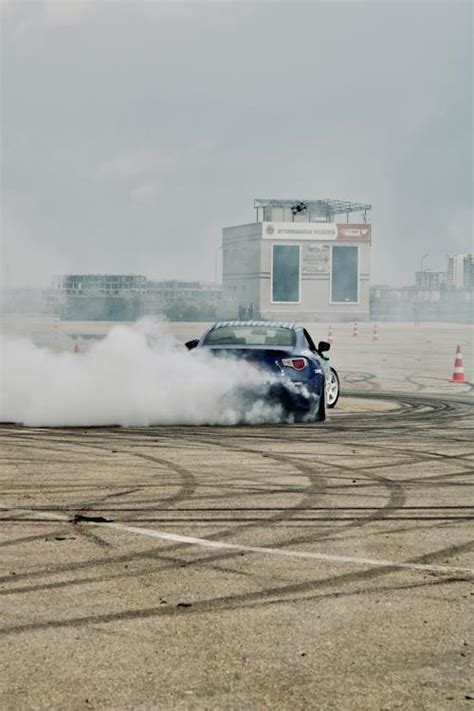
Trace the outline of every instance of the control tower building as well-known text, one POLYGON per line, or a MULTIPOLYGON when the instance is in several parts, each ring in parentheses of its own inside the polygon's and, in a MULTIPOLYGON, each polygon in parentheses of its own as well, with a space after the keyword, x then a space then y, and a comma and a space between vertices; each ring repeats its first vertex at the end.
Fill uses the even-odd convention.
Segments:
POLYGON ((331 199, 301 200, 255 199, 256 222, 223 228, 223 316, 227 318, 253 318, 258 316, 265 319, 306 322, 317 321, 361 321, 369 319, 369 295, 371 227, 367 217, 372 205, 331 199))

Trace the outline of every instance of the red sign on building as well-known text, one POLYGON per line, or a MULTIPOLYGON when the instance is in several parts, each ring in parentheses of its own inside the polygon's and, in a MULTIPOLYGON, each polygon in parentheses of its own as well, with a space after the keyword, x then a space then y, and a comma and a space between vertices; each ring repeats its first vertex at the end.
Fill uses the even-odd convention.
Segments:
POLYGON ((340 223, 336 225, 338 230, 337 237, 337 241, 358 241, 371 242, 371 225, 366 223, 340 223))

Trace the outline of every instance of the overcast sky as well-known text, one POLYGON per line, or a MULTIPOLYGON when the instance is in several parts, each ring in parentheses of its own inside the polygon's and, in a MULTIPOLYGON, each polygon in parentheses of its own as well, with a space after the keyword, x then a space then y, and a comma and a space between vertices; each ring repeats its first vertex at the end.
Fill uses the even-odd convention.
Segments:
POLYGON ((472 4, 461 0, 438 1, 258 2, 154 2, 2 0, 2 53, 2 273, 8 284, 37 285, 49 283, 52 274, 64 272, 132 272, 158 278, 213 279, 223 226, 254 221, 253 198, 333 198, 367 202, 373 205, 372 283, 410 283, 424 253, 426 267, 443 267, 446 253, 472 251, 472 87, 472 4))

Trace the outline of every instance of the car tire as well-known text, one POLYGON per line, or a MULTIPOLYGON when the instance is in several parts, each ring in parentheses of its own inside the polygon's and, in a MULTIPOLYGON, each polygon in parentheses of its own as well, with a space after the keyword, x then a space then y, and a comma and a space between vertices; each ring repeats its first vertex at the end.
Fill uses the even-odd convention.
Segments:
POLYGON ((335 407, 338 401, 340 394, 340 384, 339 377, 336 370, 331 367, 330 370, 330 378, 328 383, 326 387, 326 403, 327 407, 331 409, 335 407))
POLYGON ((318 415, 317 419, 321 422, 326 420, 326 397, 325 388, 323 388, 319 402, 318 411, 318 415))

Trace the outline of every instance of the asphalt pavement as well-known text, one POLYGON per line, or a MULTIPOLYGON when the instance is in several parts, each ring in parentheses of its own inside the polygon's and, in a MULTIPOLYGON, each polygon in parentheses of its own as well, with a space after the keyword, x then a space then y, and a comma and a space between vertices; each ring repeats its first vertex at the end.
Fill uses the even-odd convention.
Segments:
MULTIPOLYGON (((343 396, 326 423, 252 427, 36 428, 0 425, 2 499, 0 506, 0 709, 466 709, 474 707, 472 613, 474 596, 473 525, 474 417, 471 385, 453 385, 437 365, 407 372, 382 342, 375 367, 347 368, 352 345, 348 337, 341 351, 343 396)), ((415 355, 434 365, 429 343, 415 355)))

